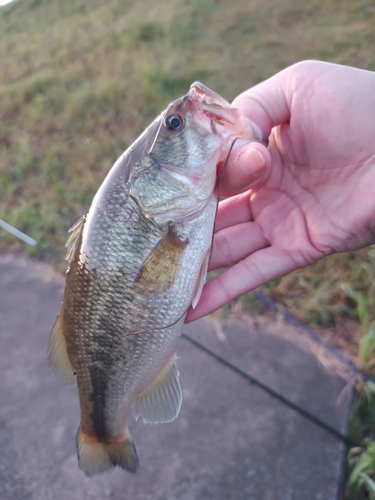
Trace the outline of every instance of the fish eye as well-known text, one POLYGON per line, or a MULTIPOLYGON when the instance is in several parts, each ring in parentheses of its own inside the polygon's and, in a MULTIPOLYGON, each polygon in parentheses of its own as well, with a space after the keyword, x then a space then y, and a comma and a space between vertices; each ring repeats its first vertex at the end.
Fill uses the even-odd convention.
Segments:
POLYGON ((164 123, 165 127, 169 130, 174 131, 179 130, 183 125, 183 121, 180 115, 176 114, 171 114, 165 118, 164 123))

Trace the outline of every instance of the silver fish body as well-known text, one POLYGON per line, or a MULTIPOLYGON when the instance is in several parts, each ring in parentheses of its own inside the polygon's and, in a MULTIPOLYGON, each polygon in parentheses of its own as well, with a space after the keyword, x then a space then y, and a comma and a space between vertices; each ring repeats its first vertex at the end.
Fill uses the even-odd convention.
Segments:
POLYGON ((81 423, 77 435, 77 446, 80 468, 88 475, 103 471, 117 465, 135 473, 140 462, 126 425, 131 408, 136 418, 141 417, 145 423, 171 422, 179 413, 182 398, 175 353, 186 313, 191 303, 197 304, 206 275, 217 204, 213 191, 216 179, 216 164, 225 156, 234 137, 260 140, 260 132, 250 124, 245 122, 229 104, 200 84, 194 84, 187 95, 171 104, 117 161, 97 193, 87 216, 80 219, 73 228, 68 244, 68 268, 62 308, 52 331, 49 350, 49 360, 54 371, 67 382, 77 382, 81 409, 81 423))

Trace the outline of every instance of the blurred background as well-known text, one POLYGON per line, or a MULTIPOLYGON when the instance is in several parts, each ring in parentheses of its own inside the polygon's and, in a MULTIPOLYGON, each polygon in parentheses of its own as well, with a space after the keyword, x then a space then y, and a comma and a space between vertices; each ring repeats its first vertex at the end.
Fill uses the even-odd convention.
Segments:
MULTIPOLYGON (((0 232, 0 251, 24 252, 49 261, 60 270, 64 270, 63 257, 68 228, 88 209, 93 196, 115 160, 170 101, 185 93, 194 80, 200 80, 230 101, 239 93, 289 65, 304 59, 318 59, 375 70, 375 5, 373 0, 312 0, 303 3, 299 0, 142 0, 16 0, 0 9, 0 217, 62 256, 59 262, 53 261, 50 255, 23 244, 3 231, 0 232)), ((375 249, 371 247, 360 251, 328 257, 316 265, 265 286, 261 289, 288 310, 314 327, 319 334, 370 374, 374 374, 375 352, 375 249)), ((373 384, 358 386, 364 392, 354 413, 352 435, 368 444, 374 433, 375 409, 373 384)), ((262 306, 249 294, 220 311, 223 316, 243 310, 262 312, 262 306)), ((369 479, 375 466, 375 451, 371 451, 367 470, 369 479)), ((352 467, 361 459, 355 457, 352 467)))

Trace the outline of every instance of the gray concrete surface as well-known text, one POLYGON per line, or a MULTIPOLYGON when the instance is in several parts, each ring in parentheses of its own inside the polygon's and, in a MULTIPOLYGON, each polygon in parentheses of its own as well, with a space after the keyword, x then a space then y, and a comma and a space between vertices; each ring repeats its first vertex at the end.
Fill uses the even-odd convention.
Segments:
MULTIPOLYGON (((130 426, 141 462, 141 469, 135 476, 118 469, 89 479, 78 470, 75 448, 75 435, 79 420, 78 401, 75 387, 63 386, 51 372, 46 360, 48 338, 62 299, 62 280, 47 266, 0 255, 0 500, 83 500, 131 499, 138 500, 335 500, 339 498, 344 450, 339 440, 217 362, 182 339, 178 351, 184 399, 181 412, 177 420, 171 424, 148 425, 132 422, 130 426)), ((270 334, 230 321, 223 325, 223 335, 218 336, 208 321, 201 321, 186 327, 189 334, 293 401, 342 432, 346 432, 349 403, 336 407, 337 399, 345 384, 321 368, 313 356, 289 342, 270 334)))

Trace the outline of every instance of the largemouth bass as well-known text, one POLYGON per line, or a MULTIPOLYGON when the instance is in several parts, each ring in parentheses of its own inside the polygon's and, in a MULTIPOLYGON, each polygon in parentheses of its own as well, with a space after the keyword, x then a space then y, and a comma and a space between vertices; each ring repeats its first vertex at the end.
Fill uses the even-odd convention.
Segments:
POLYGON ((77 434, 77 449, 79 466, 88 476, 116 466, 136 473, 140 462, 126 424, 131 408, 137 420, 140 416, 144 423, 159 423, 172 421, 179 413, 182 397, 175 352, 188 308, 197 304, 206 278, 217 203, 214 193, 217 163, 225 159, 235 138, 265 142, 262 132, 221 97, 199 83, 194 83, 186 96, 171 103, 168 107, 115 163, 96 195, 87 216, 83 217, 71 228, 67 254, 68 268, 62 307, 51 334, 48 356, 52 368, 65 382, 78 384, 81 415, 81 422, 77 434))

